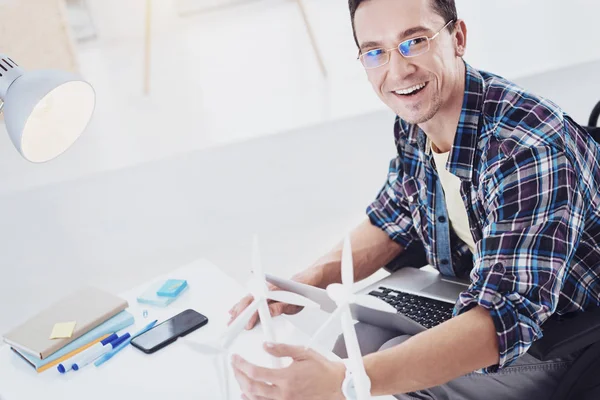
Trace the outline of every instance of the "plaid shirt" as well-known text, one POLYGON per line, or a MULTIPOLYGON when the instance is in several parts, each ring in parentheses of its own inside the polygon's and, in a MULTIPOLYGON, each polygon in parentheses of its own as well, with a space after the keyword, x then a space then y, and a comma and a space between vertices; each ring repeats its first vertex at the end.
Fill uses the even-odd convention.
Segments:
POLYGON ((450 229, 442 188, 430 154, 425 149, 426 137, 422 130, 397 118, 394 131, 398 156, 391 161, 387 181, 375 200, 366 210, 371 222, 385 231, 391 239, 406 247, 416 240, 422 242, 429 263, 443 274, 466 276, 470 269, 471 286, 460 295, 454 309, 455 317, 477 305, 489 310, 496 328, 499 347, 499 364, 479 371, 489 373, 509 365, 528 350, 532 342, 542 337, 541 326, 553 313, 560 315, 597 306, 600 302, 600 183, 599 148, 592 138, 555 104, 526 92, 503 78, 466 66, 465 94, 459 122, 446 169, 461 180, 461 193, 468 215, 470 228, 476 247, 472 265, 463 270, 457 261, 471 251, 450 229))

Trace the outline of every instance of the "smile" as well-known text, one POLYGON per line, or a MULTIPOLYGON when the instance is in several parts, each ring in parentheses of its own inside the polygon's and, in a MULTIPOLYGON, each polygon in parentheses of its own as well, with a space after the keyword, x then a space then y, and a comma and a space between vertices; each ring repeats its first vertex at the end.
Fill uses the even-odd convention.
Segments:
POLYGON ((406 89, 399 90, 393 91, 398 95, 404 95, 404 96, 416 94, 417 93, 427 86, 427 82, 421 84, 415 85, 406 89))

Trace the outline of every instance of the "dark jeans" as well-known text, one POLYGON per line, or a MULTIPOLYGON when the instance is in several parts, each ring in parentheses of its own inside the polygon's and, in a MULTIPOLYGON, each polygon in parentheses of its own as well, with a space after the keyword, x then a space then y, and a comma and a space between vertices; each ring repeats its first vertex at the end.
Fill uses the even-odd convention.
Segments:
MULTIPOLYGON (((571 365, 578 353, 571 356, 547 361, 540 361, 528 354, 521 357, 510 366, 492 374, 471 373, 453 380, 443 385, 412 393, 394 395, 399 399, 473 400, 478 399, 495 400, 546 399, 550 398, 561 379, 571 365)), ((363 355, 390 348, 401 343, 411 337, 400 332, 391 331, 367 324, 358 322, 355 326, 361 350, 363 355)), ((340 335, 333 349, 334 353, 343 358, 347 358, 343 337, 340 335)))

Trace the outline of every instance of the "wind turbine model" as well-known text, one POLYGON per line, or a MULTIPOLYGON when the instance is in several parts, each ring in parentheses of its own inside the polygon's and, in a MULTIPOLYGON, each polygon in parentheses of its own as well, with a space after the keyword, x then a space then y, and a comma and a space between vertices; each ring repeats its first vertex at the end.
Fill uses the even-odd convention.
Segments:
MULTIPOLYGON (((217 356, 217 368, 222 374, 225 387, 223 391, 225 398, 228 399, 229 391, 228 355, 230 346, 242 331, 254 312, 258 311, 264 335, 267 341, 275 343, 276 339, 271 316, 267 301, 271 300, 304 307, 312 307, 319 308, 318 304, 298 294, 284 291, 269 291, 261 264, 257 237, 255 235, 253 243, 252 265, 253 269, 253 276, 248 284, 248 288, 254 299, 250 305, 233 321, 218 341, 211 343, 200 343, 188 340, 184 341, 194 350, 207 355, 217 356)), ((273 357, 272 361, 275 368, 282 368, 281 359, 273 357)))
POLYGON ((352 317, 350 305, 354 304, 386 312, 397 313, 395 308, 377 297, 363 294, 355 294, 353 289, 354 281, 354 276, 352 254, 350 239, 346 236, 342 250, 341 271, 342 284, 337 283, 331 284, 327 287, 327 294, 338 306, 327 320, 312 337, 306 347, 310 347, 327 327, 334 321, 341 320, 345 345, 348 353, 347 368, 351 371, 357 400, 370 400, 370 381, 365 370, 352 317))

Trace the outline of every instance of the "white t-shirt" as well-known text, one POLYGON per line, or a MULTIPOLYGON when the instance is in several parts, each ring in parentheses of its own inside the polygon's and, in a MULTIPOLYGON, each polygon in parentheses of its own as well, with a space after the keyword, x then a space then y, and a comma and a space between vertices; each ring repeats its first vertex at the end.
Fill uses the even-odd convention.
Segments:
POLYGON ((468 216, 460 192, 461 182, 459 178, 449 172, 446 168, 446 166, 450 152, 438 153, 431 146, 431 153, 433 156, 438 174, 443 188, 447 207, 448 215, 451 223, 451 227, 460 239, 464 241, 469 247, 472 253, 475 254, 475 244, 470 231, 468 216))

